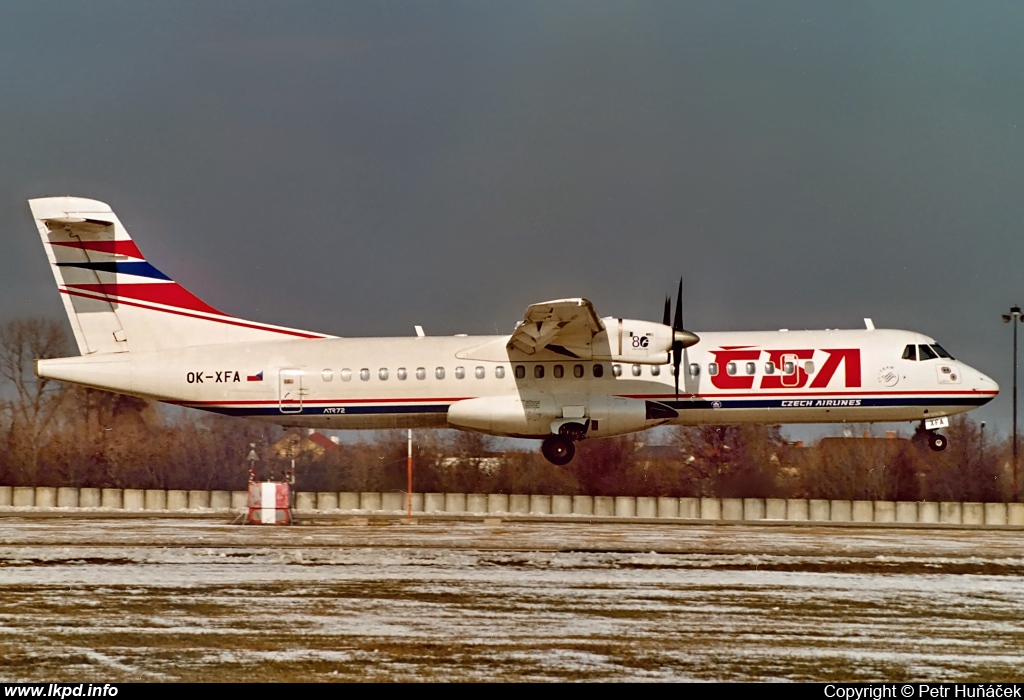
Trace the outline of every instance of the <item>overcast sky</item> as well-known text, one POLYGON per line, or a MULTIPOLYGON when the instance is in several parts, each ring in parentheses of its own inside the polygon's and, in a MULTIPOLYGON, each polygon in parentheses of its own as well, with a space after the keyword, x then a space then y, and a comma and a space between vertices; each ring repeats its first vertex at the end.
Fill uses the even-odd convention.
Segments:
POLYGON ((684 277, 686 325, 694 330, 861 327, 866 315, 879 326, 920 330, 1001 383, 1003 395, 974 415, 1009 432, 1013 335, 999 316, 1024 298, 1024 3, 1014 0, 983 2, 557 2, 346 2, 54 2, 5 0, 0 8, 0 223, 9 251, 0 260, 1 320, 27 315, 64 316, 24 200, 65 193, 109 202, 151 262, 218 309, 257 320, 350 336, 411 334, 416 323, 432 334, 509 332, 528 304, 551 298, 585 295, 602 314, 659 320, 664 296, 684 277))

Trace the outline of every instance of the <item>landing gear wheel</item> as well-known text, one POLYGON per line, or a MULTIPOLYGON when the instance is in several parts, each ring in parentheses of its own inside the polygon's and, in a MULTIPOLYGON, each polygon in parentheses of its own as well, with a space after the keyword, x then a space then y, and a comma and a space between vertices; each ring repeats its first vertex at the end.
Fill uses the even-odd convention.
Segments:
POLYGON ((563 466, 569 463, 573 459, 575 452, 575 447, 573 441, 562 435, 546 437, 542 443, 541 450, 544 457, 550 462, 558 466, 563 466))
POLYGON ((934 432, 929 435, 928 441, 930 448, 934 451, 941 451, 945 449, 947 445, 947 439, 944 435, 934 432))

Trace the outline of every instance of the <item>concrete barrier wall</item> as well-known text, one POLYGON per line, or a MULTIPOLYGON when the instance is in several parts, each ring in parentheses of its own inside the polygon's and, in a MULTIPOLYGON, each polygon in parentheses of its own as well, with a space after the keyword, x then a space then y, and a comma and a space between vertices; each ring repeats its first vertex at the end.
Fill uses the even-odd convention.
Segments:
POLYGON ((598 496, 599 497, 594 497, 593 508, 593 515, 605 517, 613 517, 615 514, 614 498, 598 496))
POLYGON ((531 514, 550 515, 552 511, 551 495, 531 495, 529 498, 529 511, 531 514))
POLYGON ((738 498, 721 498, 721 519, 726 520, 735 521, 743 519, 743 500, 738 498))
POLYGON ((119 509, 123 508, 123 489, 103 488, 101 492, 100 506, 104 508, 119 509))
POLYGON ((830 521, 834 520, 832 507, 833 501, 825 499, 808 499, 807 506, 808 520, 817 521, 830 521))
POLYGON ((614 497, 614 515, 617 517, 636 517, 636 499, 631 497, 614 497))
POLYGON ((702 497, 700 500, 700 519, 709 520, 720 520, 722 517, 722 500, 717 498, 702 497))
POLYGON ((653 518, 657 517, 657 499, 653 497, 636 497, 636 516, 642 518, 653 518))
POLYGON ((698 514, 690 515, 683 515, 682 512, 683 501, 691 501, 695 499, 683 499, 668 497, 659 497, 657 500, 656 511, 657 517, 664 518, 691 517, 696 517, 698 514))
POLYGON ((787 517, 787 503, 786 499, 773 498, 769 498, 764 500, 764 519, 785 520, 787 517))
POLYGON ((572 497, 564 495, 556 495, 551 497, 552 501, 551 504, 552 514, 557 515, 568 515, 572 514, 572 497))
POLYGON ((167 492, 164 490, 146 490, 144 498, 144 506, 146 510, 167 510, 167 492))
POLYGON ((57 491, 57 506, 67 508, 75 508, 79 507, 79 489, 72 487, 60 487, 57 491))
POLYGON ((765 499, 753 498, 743 499, 743 507, 742 516, 744 520, 760 520, 765 518, 766 512, 766 504, 765 499))
POLYGON ((589 496, 573 496, 573 505, 572 513, 578 515, 594 515, 594 506, 593 497, 589 496))
POLYGON ((487 494, 467 494, 466 503, 466 511, 472 513, 488 513, 487 506, 488 498, 487 494))
POLYGON ((188 510, 188 499, 186 491, 178 490, 167 490, 167 510, 188 510))
POLYGON ((679 499, 679 517, 684 518, 700 519, 701 515, 700 505, 701 499, 693 497, 684 497, 679 499))
POLYGON ((145 504, 145 494, 144 490, 138 489, 125 489, 123 492, 123 506, 125 510, 144 510, 145 504))
MULTIPOLYGON (((657 497, 628 497, 510 494, 413 493, 413 512, 476 514, 566 515, 654 519, 658 518, 702 520, 882 523, 999 526, 1024 526, 1024 503, 849 501, 816 499, 657 497)), ((248 491, 189 491, 58 487, 16 487, 0 486, 0 506, 51 508, 108 508, 128 511, 243 510, 247 507, 248 491)), ((395 513, 406 511, 408 494, 401 492, 294 492, 294 507, 301 511, 379 511, 395 513)))

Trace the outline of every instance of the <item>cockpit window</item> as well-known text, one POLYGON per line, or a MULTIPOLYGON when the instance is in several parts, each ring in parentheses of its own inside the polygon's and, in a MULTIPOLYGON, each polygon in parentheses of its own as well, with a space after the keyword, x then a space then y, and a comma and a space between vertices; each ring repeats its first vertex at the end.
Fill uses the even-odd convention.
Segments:
POLYGON ((916 346, 912 344, 906 346, 903 352, 902 359, 907 360, 916 361, 917 359, 916 346))
POLYGON ((936 352, 939 357, 946 359, 953 360, 955 359, 943 348, 939 344, 935 344, 930 347, 936 352))
POLYGON ((930 346, 922 344, 918 346, 921 361, 933 359, 937 359, 938 355, 934 352, 930 346))

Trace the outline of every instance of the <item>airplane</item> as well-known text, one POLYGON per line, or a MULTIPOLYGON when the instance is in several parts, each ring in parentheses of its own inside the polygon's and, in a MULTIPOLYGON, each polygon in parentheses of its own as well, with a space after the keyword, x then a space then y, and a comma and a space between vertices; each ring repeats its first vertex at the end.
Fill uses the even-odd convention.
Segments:
POLYGON ((692 332, 683 328, 681 280, 673 313, 667 296, 661 323, 599 316, 586 298, 568 298, 533 304, 509 336, 426 336, 418 326, 416 336, 380 338, 339 337, 232 317, 201 300, 148 262, 108 204, 78 197, 51 197, 28 200, 81 354, 35 361, 36 375, 192 408, 304 428, 339 429, 454 428, 499 436, 540 439, 542 455, 555 466, 569 464, 579 440, 627 434, 669 424, 814 423, 922 421, 932 450, 945 449, 948 417, 984 405, 999 393, 995 381, 953 357, 930 337, 912 331, 876 329, 868 318, 863 329, 844 330, 692 332))

